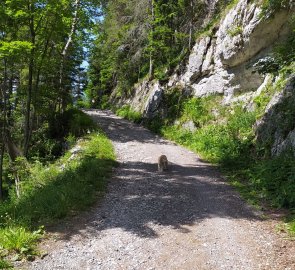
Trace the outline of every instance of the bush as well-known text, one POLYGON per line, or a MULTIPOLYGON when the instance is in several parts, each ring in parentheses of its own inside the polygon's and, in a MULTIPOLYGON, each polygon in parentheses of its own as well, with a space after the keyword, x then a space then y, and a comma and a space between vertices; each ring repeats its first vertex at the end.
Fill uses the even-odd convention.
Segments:
POLYGON ((35 253, 36 255, 36 246, 37 242, 42 236, 42 231, 40 230, 31 232, 26 229, 22 227, 19 227, 15 226, 13 227, 8 227, 0 229, 0 245, 1 249, 5 249, 9 251, 13 251, 20 254, 25 255, 30 254, 30 255, 35 253))
POLYGON ((59 157, 63 154, 66 149, 65 145, 66 139, 71 136, 75 139, 86 134, 87 133, 96 130, 96 126, 91 117, 81 111, 73 108, 68 110, 63 113, 57 113, 51 116, 49 120, 43 124, 44 125, 32 133, 32 140, 29 159, 32 160, 37 160, 43 162, 52 161, 59 157))
POLYGON ((111 106, 109 102, 109 95, 103 95, 100 102, 100 107, 102 110, 109 109, 111 106))
POLYGON ((183 102, 182 107, 182 114, 181 121, 184 122, 189 120, 193 121, 196 127, 198 127, 202 126, 214 118, 211 112, 210 101, 213 97, 207 98, 195 98, 195 97, 190 99, 183 102))
POLYGON ((142 117, 141 113, 137 112, 132 109, 130 105, 126 105, 121 108, 116 110, 116 114, 119 116, 129 120, 135 123, 140 123, 142 121, 142 117))
POLYGON ((85 99, 79 99, 78 101, 77 99, 76 106, 77 108, 86 109, 90 109, 91 107, 91 102, 89 100, 85 99))
MULTIPOLYGON (((294 153, 287 153, 275 158, 261 159, 255 145, 253 126, 257 117, 256 112, 248 112, 238 105, 234 109, 228 108, 227 118, 220 122, 213 122, 207 121, 206 116, 210 118, 209 110, 205 109, 209 106, 206 102, 194 98, 183 103, 183 109, 179 119, 192 119, 199 124, 199 128, 194 132, 182 129, 180 125, 165 125, 165 121, 157 119, 148 125, 163 135, 167 138, 177 142, 200 154, 204 158, 212 162, 219 164, 235 185, 245 196, 253 201, 260 199, 268 200, 274 206, 278 207, 295 208, 295 174, 294 153)), ((265 107, 267 102, 262 101, 261 106, 265 107)), ((289 112, 288 106, 284 105, 286 110, 289 112)), ((260 106, 257 113, 261 112, 260 106)), ((284 116, 284 120, 289 119, 284 116)), ((292 130, 293 126, 289 130, 292 130)))
POLYGON ((15 221, 24 225, 31 224, 39 225, 66 216, 69 212, 83 209, 94 201, 96 197, 96 191, 103 191, 106 179, 110 174, 115 159, 112 146, 108 139, 101 134, 88 135, 88 139, 81 144, 81 149, 74 159, 70 152, 53 164, 45 166, 38 162, 32 165, 30 169, 30 174, 22 182, 22 195, 20 199, 15 198, 8 203, 5 208, 0 206, 0 211, 4 217, 5 211, 12 214, 15 221))
POLYGON ((82 136, 88 132, 96 129, 96 126, 91 117, 79 110, 74 108, 72 108, 60 114, 59 113, 55 114, 49 121, 49 137, 56 139, 62 139, 70 133, 76 137, 82 136))
POLYGON ((252 167, 250 171, 248 176, 252 185, 258 190, 260 191, 264 198, 268 199, 272 202, 273 206, 278 207, 295 208, 295 172, 294 155, 291 153, 287 153, 275 158, 266 160, 262 160, 252 167))
POLYGON ((13 266, 8 262, 7 261, 0 258, 0 269, 5 269, 5 270, 9 269, 13 269, 13 266))
POLYGON ((206 101, 194 98, 185 103, 181 118, 182 120, 187 119, 193 120, 199 127, 195 132, 188 131, 176 126, 166 126, 161 129, 161 133, 168 138, 173 140, 201 154, 205 158, 213 162, 223 164, 233 162, 251 147, 254 136, 252 129, 252 127, 255 122, 255 114, 253 113, 244 111, 241 107, 236 107, 232 115, 230 115, 225 123, 208 123, 214 117, 210 113, 206 101))

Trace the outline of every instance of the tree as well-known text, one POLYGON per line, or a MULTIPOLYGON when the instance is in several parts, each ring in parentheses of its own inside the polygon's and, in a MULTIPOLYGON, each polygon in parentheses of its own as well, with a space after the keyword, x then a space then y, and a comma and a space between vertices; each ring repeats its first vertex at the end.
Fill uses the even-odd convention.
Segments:
POLYGON ((18 156, 23 155, 29 160, 34 154, 30 149, 36 139, 35 133, 41 132, 45 133, 44 129, 58 112, 65 109, 72 101, 71 95, 77 84, 77 79, 82 74, 79 68, 84 58, 83 49, 91 33, 90 29, 93 25, 95 16, 100 16, 101 1, 97 0, 7 0, 0 3, 0 110, 0 134, 1 138, 0 145, 0 191, 2 191, 3 173, 3 157, 8 154, 12 163, 16 160, 18 156))
POLYGON ((167 72, 172 70, 180 60, 189 51, 192 46, 194 33, 201 27, 201 19, 207 14, 204 11, 206 6, 204 1, 198 0, 141 0, 137 1, 133 0, 112 0, 103 8, 104 16, 104 20, 97 23, 96 34, 96 39, 94 46, 91 50, 91 56, 89 77, 90 81, 88 91, 96 100, 100 100, 103 95, 108 94, 115 88, 123 95, 130 93, 133 86, 140 78, 147 76, 151 79, 165 77, 167 72))

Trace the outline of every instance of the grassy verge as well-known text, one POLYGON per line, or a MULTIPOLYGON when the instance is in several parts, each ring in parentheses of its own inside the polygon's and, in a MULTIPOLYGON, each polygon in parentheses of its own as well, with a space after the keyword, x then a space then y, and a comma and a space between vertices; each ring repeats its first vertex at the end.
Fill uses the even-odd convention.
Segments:
POLYGON ((5 260, 0 258, 0 269, 5 269, 5 270, 9 269, 13 269, 13 267, 10 263, 5 260))
MULTIPOLYGON (((48 165, 43 165, 38 162, 31 165, 23 176, 21 188, 22 194, 19 199, 11 193, 10 200, 0 204, 0 254, 7 255, 16 254, 20 259, 24 257, 29 258, 39 254, 35 246, 43 234, 42 225, 52 223, 68 215, 74 214, 78 211, 85 209, 95 202, 103 193, 105 190, 107 180, 115 163, 115 158, 113 148, 111 143, 104 134, 97 132, 86 136, 79 140, 78 145, 52 164, 48 165)), ((5 265, 5 261, 2 258, 0 265, 5 265)))
POLYGON ((135 123, 140 123, 142 121, 142 117, 141 113, 137 112, 132 109, 130 105, 126 105, 116 110, 115 113, 119 116, 129 120, 135 123))

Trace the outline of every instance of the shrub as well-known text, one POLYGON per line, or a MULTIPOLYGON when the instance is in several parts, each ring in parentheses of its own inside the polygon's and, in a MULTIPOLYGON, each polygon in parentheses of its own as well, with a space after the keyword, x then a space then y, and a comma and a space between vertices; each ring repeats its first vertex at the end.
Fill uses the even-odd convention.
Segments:
POLYGON ((109 109, 111 106, 109 102, 109 95, 103 95, 100 102, 100 107, 102 110, 109 109))
POLYGON ((70 133, 76 137, 81 136, 85 134, 89 131, 96 129, 96 126, 91 117, 79 110, 74 108, 72 108, 60 114, 56 114, 49 120, 49 137, 56 139, 62 139, 70 133))
POLYGON ((33 232, 29 231, 26 229, 22 227, 18 227, 14 226, 15 227, 8 227, 0 229, 0 247, 9 251, 13 251, 20 254, 24 255, 36 253, 36 246, 37 242, 42 236, 42 230, 33 231, 33 232))
POLYGON ((116 110, 116 114, 119 116, 134 122, 135 123, 140 123, 142 121, 142 117, 141 113, 137 112, 132 109, 130 105, 126 105, 121 108, 116 110))
POLYGON ((10 263, 5 260, 0 258, 0 269, 5 269, 5 270, 9 269, 13 269, 13 267, 10 263))
POLYGON ((272 159, 262 160, 252 168, 248 175, 251 183, 262 193, 263 197, 271 201, 274 206, 278 207, 295 208, 295 171, 294 158, 293 154, 289 153, 285 153, 280 156, 272 159))

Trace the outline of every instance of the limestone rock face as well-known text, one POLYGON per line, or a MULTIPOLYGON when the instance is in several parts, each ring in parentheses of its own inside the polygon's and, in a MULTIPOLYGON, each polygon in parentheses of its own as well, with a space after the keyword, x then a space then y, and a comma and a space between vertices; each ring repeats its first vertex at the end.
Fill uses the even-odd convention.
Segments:
POLYGON ((204 60, 204 57, 206 57, 209 48, 211 43, 211 39, 210 37, 206 37, 199 40, 194 47, 192 52, 189 58, 189 62, 188 64, 187 71, 182 78, 185 83, 189 83, 190 84, 195 82, 202 74, 202 68, 204 60))
POLYGON ((273 17, 264 20, 261 16, 261 10, 255 3, 247 4, 248 0, 243 0, 238 3, 236 7, 229 12, 222 23, 217 33, 216 57, 219 58, 222 64, 231 67, 239 65, 247 61, 263 50, 270 47, 276 41, 285 35, 288 28, 287 21, 289 17, 288 15, 288 11, 285 10, 275 13, 273 17))
POLYGON ((283 39, 289 31, 288 19, 290 18, 290 11, 285 10, 278 12, 268 19, 263 19, 261 15, 261 8, 255 3, 250 3, 246 0, 240 0, 236 6, 231 10, 221 22, 220 26, 213 37, 204 37, 199 39, 193 49, 189 59, 186 71, 180 79, 179 84, 193 89, 196 96, 202 96, 214 94, 224 94, 227 99, 231 99, 235 93, 247 92, 256 90, 263 82, 264 77, 258 74, 253 74, 253 64, 261 58, 268 54, 275 42, 283 39))
MULTIPOLYGON (((288 22, 295 9, 289 10, 282 10, 275 13, 267 18, 261 16, 261 8, 258 1, 240 0, 227 14, 214 29, 213 33, 209 36, 200 37, 193 48, 187 62, 181 63, 179 68, 169 78, 168 82, 160 84, 160 82, 146 80, 141 83, 137 84, 134 88, 132 96, 123 102, 131 105, 134 109, 143 113, 146 117, 150 118, 157 114, 157 111, 161 110, 161 106, 162 97, 166 90, 173 88, 179 89, 183 95, 193 95, 199 97, 212 95, 216 94, 224 96, 224 103, 230 103, 233 101, 238 100, 237 96, 241 96, 240 100, 249 100, 258 93, 265 80, 265 76, 253 72, 253 66, 258 60, 263 58, 269 54, 276 43, 282 41, 291 31, 289 22, 288 22)), ((210 1, 213 10, 218 0, 210 1)))

